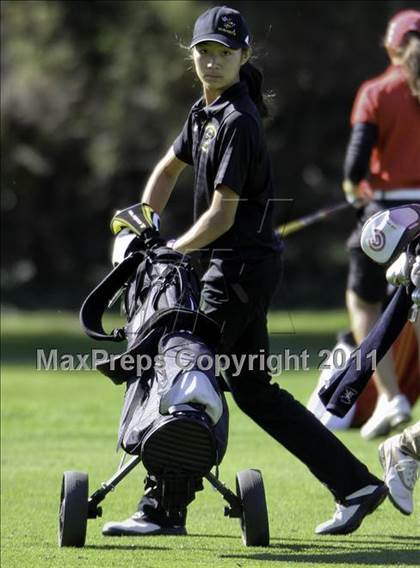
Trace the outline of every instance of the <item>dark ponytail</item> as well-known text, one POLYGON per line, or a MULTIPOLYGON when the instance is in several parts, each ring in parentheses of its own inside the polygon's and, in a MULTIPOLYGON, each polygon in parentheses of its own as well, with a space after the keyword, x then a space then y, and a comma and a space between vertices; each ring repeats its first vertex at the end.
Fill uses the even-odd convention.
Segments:
POLYGON ((268 99, 272 97, 272 95, 264 93, 262 88, 263 86, 263 75, 261 71, 251 63, 249 61, 240 67, 240 80, 246 82, 250 96, 257 108, 261 117, 265 118, 269 116, 269 110, 268 99))

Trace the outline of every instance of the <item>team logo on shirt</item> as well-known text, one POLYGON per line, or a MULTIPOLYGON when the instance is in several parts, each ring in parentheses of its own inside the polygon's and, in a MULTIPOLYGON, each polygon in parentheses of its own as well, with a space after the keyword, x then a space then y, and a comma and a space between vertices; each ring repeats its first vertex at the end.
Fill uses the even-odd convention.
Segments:
POLYGON ((215 137, 217 132, 216 128, 213 123, 209 122, 205 127, 203 136, 200 148, 201 148, 202 151, 207 153, 210 145, 212 141, 215 137))

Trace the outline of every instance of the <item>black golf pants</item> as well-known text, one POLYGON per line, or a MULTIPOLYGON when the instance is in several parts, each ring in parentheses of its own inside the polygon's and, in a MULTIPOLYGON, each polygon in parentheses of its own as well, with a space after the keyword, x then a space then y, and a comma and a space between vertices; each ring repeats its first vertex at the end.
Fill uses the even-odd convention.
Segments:
MULTIPOLYGON (((342 501, 346 496, 367 485, 381 483, 321 422, 289 393, 271 381, 271 375, 265 370, 248 370, 246 364, 239 376, 227 378, 234 400, 244 413, 306 465, 310 470, 332 493, 337 501, 342 501)), ((203 279, 201 310, 219 323, 222 328, 222 340, 219 353, 234 354, 239 358, 243 355, 269 353, 269 340, 267 328, 267 313, 270 301, 280 277, 281 269, 281 258, 279 254, 273 254, 250 265, 242 266, 239 270, 233 269, 220 270, 220 265, 211 265, 203 279)), ((139 504, 139 509, 144 511, 150 519, 157 523, 181 524, 185 522, 185 511, 180 511, 178 515, 169 517, 153 497, 153 481, 149 478, 146 482, 147 492, 139 504)))

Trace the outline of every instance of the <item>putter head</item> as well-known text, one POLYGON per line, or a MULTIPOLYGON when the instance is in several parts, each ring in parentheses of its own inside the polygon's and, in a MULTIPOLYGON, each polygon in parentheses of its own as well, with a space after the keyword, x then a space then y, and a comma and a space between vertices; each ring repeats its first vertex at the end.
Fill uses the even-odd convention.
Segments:
POLYGON ((420 205, 414 204, 407 205, 396 207, 378 213, 369 218, 362 229, 361 240, 361 246, 363 250, 371 259, 380 264, 386 264, 396 259, 399 254, 404 251, 409 243, 420 236, 420 205))

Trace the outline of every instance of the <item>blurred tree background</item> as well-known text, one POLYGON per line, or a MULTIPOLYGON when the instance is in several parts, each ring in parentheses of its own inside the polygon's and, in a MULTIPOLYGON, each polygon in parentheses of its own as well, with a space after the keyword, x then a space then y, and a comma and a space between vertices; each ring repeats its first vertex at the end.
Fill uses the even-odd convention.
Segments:
MULTIPOLYGON (((196 16, 216 2, 184 0, 152 1, 3 0, 1 4, 2 72, 2 188, 1 192, 2 240, 2 307, 66 309, 78 308, 83 298, 109 269, 109 220, 114 210, 136 202, 150 170, 178 134, 192 102, 201 94, 182 43, 188 44, 196 16)), ((420 1, 232 1, 227 4, 242 11, 253 32, 258 65, 264 70, 266 88, 276 93, 274 116, 266 128, 275 174, 278 203, 276 219, 280 223, 341 200, 341 170, 349 129, 349 116, 355 92, 360 82, 382 71, 388 62, 380 45, 389 17, 402 8, 420 8, 420 1)), ((342 306, 347 266, 345 239, 356 218, 352 210, 287 238, 285 280, 274 305, 284 309, 299 307, 342 306)), ((164 235, 173 237, 189 226, 192 219, 192 175, 183 175, 163 217, 164 235)))

